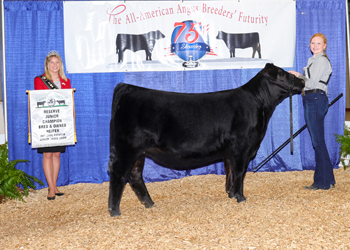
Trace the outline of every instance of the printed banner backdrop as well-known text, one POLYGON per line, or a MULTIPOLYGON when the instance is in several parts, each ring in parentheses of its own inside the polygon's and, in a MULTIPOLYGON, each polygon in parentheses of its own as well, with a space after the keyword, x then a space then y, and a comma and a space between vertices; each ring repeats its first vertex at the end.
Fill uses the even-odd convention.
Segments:
POLYGON ((150 1, 92 1, 64 2, 64 20, 65 54, 68 73, 112 72, 129 71, 168 71, 190 69, 221 69, 244 68, 263 68, 267 62, 271 62, 281 67, 292 67, 295 50, 295 28, 296 24, 295 1, 287 0, 247 0, 243 1, 150 1))
POLYGON ((32 148, 36 148, 58 146, 71 145, 75 144, 74 131, 73 102, 73 95, 71 89, 63 89, 61 90, 37 90, 29 91, 30 99, 30 107, 31 129, 32 140, 31 142, 32 148))

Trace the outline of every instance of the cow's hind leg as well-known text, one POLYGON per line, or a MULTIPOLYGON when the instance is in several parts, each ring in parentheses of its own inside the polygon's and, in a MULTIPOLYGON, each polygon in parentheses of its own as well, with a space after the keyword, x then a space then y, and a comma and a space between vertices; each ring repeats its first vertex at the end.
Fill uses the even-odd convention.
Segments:
POLYGON ((121 215, 120 208, 120 203, 122 196, 124 188, 137 158, 136 156, 132 157, 133 154, 116 154, 120 156, 115 157, 115 155, 113 152, 113 158, 111 153, 109 164, 108 162, 108 169, 110 177, 109 197, 108 202, 108 207, 112 218, 113 217, 121 215))
POLYGON ((141 203, 145 205, 146 208, 151 208, 154 204, 148 192, 145 184, 143 178, 143 171, 145 159, 145 155, 143 153, 137 160, 132 169, 129 180, 131 186, 141 203))
POLYGON ((108 166, 110 178, 109 193, 108 204, 108 208, 110 212, 111 217, 113 217, 121 215, 120 208, 120 203, 124 188, 126 183, 126 179, 119 173, 119 169, 116 168, 120 168, 119 164, 114 160, 110 160, 108 166))

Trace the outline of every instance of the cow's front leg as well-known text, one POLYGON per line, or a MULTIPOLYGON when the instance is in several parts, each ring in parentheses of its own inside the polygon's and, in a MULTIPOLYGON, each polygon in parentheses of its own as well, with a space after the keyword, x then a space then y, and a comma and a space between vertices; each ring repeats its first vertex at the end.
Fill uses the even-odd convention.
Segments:
POLYGON ((261 58, 261 50, 260 45, 258 45, 258 49, 257 49, 260 60, 261 58))
POLYGON ((233 169, 234 177, 233 186, 234 190, 234 194, 237 200, 237 202, 245 202, 246 200, 245 196, 243 194, 243 183, 246 172, 248 165, 249 161, 242 159, 250 158, 245 156, 239 160, 235 162, 235 165, 233 169))
POLYGON ((230 50, 230 58, 236 57, 235 56, 235 48, 231 49, 230 50))
POLYGON ((257 48, 253 47, 253 51, 252 58, 254 58, 255 57, 256 49, 257 48))
POLYGON ((145 158, 145 154, 142 154, 137 160, 131 172, 129 180, 131 186, 141 203, 144 204, 146 208, 151 208, 154 204, 147 190, 146 186, 144 182, 142 173, 143 173, 145 158))
POLYGON ((245 174, 249 161, 243 160, 246 156, 241 155, 237 161, 236 157, 229 159, 224 159, 224 163, 226 174, 226 191, 228 194, 229 198, 236 198, 238 203, 239 202, 243 202, 247 200, 246 199, 243 194, 243 182, 245 174))
POLYGON ((228 193, 229 198, 235 198, 233 186, 233 171, 231 161, 229 159, 225 158, 224 160, 224 164, 226 175, 226 180, 225 189, 226 193, 228 193))
POLYGON ((259 42, 257 45, 253 46, 253 51, 252 58, 256 58, 255 57, 256 52, 258 52, 258 55, 261 60, 261 55, 260 46, 259 42))
POLYGON ((148 50, 145 51, 146 55, 146 60, 149 61, 147 60, 152 60, 151 57, 152 53, 151 55, 151 52, 148 50))

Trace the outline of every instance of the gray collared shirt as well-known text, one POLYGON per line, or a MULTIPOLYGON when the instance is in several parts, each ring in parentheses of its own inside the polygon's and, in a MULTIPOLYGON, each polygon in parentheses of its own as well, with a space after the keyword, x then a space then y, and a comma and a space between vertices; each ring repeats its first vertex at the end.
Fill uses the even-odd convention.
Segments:
POLYGON ((299 77, 305 80, 305 90, 319 89, 324 91, 327 93, 328 89, 327 87, 328 81, 332 73, 332 68, 330 63, 328 59, 323 53, 320 54, 314 57, 309 58, 307 66, 303 68, 303 75, 300 74, 299 77))

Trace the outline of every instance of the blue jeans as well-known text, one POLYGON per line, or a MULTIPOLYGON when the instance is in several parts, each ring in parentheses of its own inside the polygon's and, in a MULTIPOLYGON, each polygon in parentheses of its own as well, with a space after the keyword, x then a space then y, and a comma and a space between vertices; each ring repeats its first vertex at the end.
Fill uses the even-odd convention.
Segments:
POLYGON ((335 180, 332 166, 326 145, 324 135, 324 118, 328 110, 328 98, 325 92, 318 92, 309 94, 303 97, 304 115, 307 126, 310 133, 312 142, 315 152, 315 156, 316 166, 314 176, 314 181, 313 186, 322 189, 329 189, 331 184, 335 184, 335 180))

